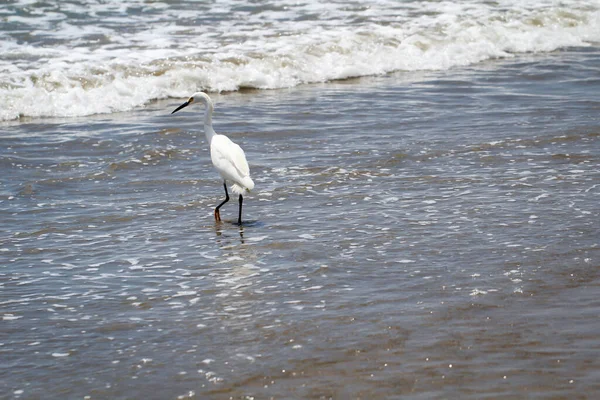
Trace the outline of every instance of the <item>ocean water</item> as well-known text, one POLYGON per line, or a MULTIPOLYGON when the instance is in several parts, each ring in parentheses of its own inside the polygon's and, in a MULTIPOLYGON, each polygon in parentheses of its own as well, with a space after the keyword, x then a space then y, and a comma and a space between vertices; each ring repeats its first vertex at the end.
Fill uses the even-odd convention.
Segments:
POLYGON ((597 1, 471 2, 229 2, 56 2, 14 1, 0 6, 0 169, 0 398, 196 399, 553 398, 594 398, 600 391, 600 223, 600 5, 597 1), (235 201, 222 207, 223 223, 214 223, 213 209, 223 198, 222 185, 210 162, 198 105, 171 116, 170 112, 196 90, 208 90, 215 103, 214 127, 244 147, 257 188, 244 201, 244 224, 238 226, 235 201))
POLYGON ((84 116, 137 109, 156 99, 188 96, 191 90, 234 91, 245 88, 274 89, 355 77, 379 75, 397 71, 443 71, 492 59, 512 58, 521 53, 549 52, 571 46, 587 46, 600 41, 600 6, 597 0, 534 1, 528 2, 509 0, 494 2, 475 0, 458 2, 444 1, 401 1, 391 0, 360 2, 348 1, 245 1, 198 2, 194 1, 45 1, 9 1, 0 8, 0 17, 3 21, 0 39, 0 120, 12 120, 24 117, 84 116))

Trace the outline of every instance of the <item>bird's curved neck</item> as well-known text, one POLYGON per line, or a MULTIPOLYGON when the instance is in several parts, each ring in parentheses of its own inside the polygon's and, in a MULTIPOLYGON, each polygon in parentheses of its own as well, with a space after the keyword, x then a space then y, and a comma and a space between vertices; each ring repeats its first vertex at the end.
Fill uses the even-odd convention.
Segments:
POLYGON ((213 104, 210 102, 206 102, 205 106, 204 119, 204 131, 207 139, 209 143, 210 143, 215 134, 216 134, 212 126, 212 122, 213 104))

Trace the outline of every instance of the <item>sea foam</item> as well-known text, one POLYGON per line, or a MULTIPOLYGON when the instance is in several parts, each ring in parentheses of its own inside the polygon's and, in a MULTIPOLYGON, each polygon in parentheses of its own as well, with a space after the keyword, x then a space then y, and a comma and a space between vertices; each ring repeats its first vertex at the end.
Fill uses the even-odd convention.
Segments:
POLYGON ((600 42, 600 7, 596 1, 575 1, 555 2, 538 0, 526 5, 516 1, 484 2, 422 2, 400 3, 393 1, 369 2, 353 8, 345 4, 322 4, 314 0, 300 4, 284 1, 279 7, 251 6, 242 7, 236 2, 225 2, 218 6, 186 7, 186 19, 181 19, 183 5, 132 3, 142 8, 139 14, 115 3, 89 5, 84 2, 72 2, 45 14, 43 8, 25 13, 18 4, 0 14, 7 22, 0 39, 0 121, 24 117, 64 117, 128 111, 159 98, 184 97, 197 90, 234 91, 244 88, 272 89, 401 71, 443 70, 497 58, 513 57, 520 53, 552 51, 571 46, 586 46, 600 42), (20 33, 30 28, 33 37, 24 42, 20 33), (78 13, 80 20, 67 17, 67 13, 78 13))

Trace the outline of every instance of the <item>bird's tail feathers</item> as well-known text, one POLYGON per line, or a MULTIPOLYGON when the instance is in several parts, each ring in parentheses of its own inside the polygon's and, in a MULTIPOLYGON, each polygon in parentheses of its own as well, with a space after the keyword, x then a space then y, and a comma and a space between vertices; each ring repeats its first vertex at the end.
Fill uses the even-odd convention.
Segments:
POLYGON ((247 192, 250 192, 254 187, 254 183, 250 177, 246 177, 242 183, 242 185, 241 185, 237 183, 233 183, 231 187, 233 193, 238 194, 243 194, 247 192))

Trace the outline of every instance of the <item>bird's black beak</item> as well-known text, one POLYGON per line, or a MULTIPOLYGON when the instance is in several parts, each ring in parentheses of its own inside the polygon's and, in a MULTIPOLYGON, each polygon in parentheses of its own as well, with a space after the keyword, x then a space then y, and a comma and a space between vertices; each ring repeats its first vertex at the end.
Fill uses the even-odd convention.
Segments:
POLYGON ((171 114, 173 114, 178 111, 188 106, 191 102, 188 99, 188 101, 184 103, 175 109, 171 114))

